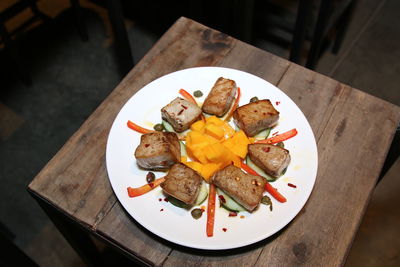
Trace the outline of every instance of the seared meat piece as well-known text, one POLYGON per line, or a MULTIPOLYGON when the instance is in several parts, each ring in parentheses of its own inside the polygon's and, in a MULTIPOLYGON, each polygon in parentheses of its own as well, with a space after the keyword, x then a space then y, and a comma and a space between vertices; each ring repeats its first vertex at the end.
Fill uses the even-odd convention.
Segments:
POLYGON ((249 211, 253 211, 259 204, 263 195, 266 180, 262 177, 244 173, 241 169, 233 165, 230 165, 214 174, 213 179, 213 183, 249 211))
POLYGON ((175 163, 171 168, 169 172, 165 178, 166 179, 161 185, 164 191, 164 192, 189 205, 193 205, 199 193, 202 181, 202 177, 198 173, 192 169, 181 163, 175 163))
POLYGON ((155 132, 153 133, 143 134, 139 145, 136 149, 134 154, 137 160, 137 164, 141 167, 145 169, 151 169, 155 170, 160 169, 166 169, 173 165, 176 162, 180 162, 180 146, 178 137, 176 133, 168 132, 155 132))
POLYGON ((247 136, 253 136, 265 129, 271 127, 278 121, 279 117, 279 113, 273 106, 268 98, 267 100, 260 100, 242 106, 236 109, 233 115, 234 120, 237 125, 241 129, 245 132, 247 136))
POLYGON ((236 94, 237 88, 235 81, 221 77, 218 78, 207 97, 203 103, 202 110, 206 113, 218 116, 223 116, 229 109, 234 99, 236 94))
POLYGON ((170 123, 176 132, 182 132, 190 127, 192 123, 198 120, 202 113, 200 108, 197 105, 182 98, 178 97, 161 109, 162 117, 164 119, 170 123))
POLYGON ((265 144, 248 144, 248 154, 250 158, 256 165, 262 169, 267 173, 272 176, 277 177, 281 175, 283 170, 289 165, 291 157, 290 156, 289 151, 285 149, 275 145, 265 144))

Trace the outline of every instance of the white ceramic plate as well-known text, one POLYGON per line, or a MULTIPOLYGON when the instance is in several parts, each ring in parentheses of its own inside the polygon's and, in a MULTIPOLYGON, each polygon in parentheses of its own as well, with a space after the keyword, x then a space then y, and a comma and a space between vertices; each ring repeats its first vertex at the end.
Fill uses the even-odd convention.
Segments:
MULTIPOLYGON (((246 72, 226 68, 214 67, 201 67, 182 70, 164 76, 155 80, 144 87, 128 100, 117 116, 109 134, 106 153, 106 162, 109 178, 114 191, 122 205, 133 218, 144 227, 153 233, 169 241, 185 246, 194 248, 215 250, 235 248, 251 244, 269 237, 287 225, 298 213, 306 202, 312 190, 316 177, 318 163, 317 148, 312 129, 302 112, 292 100, 276 87, 262 79, 246 72), (248 103, 250 98, 254 96, 270 99, 280 113, 279 123, 272 131, 281 133, 296 127, 299 135, 285 142, 285 147, 290 151, 292 160, 285 175, 272 184, 287 198, 287 203, 280 203, 271 198, 273 203, 273 212, 269 211, 269 206, 261 205, 259 209, 251 214, 243 211, 236 217, 228 217, 228 212, 222 208, 217 208, 215 222, 214 237, 206 237, 206 213, 198 220, 193 219, 189 211, 178 208, 165 201, 160 201, 164 196, 160 187, 144 195, 134 198, 128 198, 127 187, 139 187, 146 183, 145 177, 148 171, 138 169, 133 153, 140 141, 140 134, 128 128, 125 123, 130 120, 144 127, 152 128, 153 123, 160 123, 161 119, 160 109, 179 95, 179 89, 183 88, 192 93, 196 90, 200 90, 205 94, 198 102, 202 102, 219 76, 235 80, 242 93, 240 105, 248 103), (297 188, 288 187, 288 183, 296 184, 297 188), (244 218, 239 217, 244 214, 244 218)), ((166 175, 161 172, 156 172, 157 178, 166 175)))

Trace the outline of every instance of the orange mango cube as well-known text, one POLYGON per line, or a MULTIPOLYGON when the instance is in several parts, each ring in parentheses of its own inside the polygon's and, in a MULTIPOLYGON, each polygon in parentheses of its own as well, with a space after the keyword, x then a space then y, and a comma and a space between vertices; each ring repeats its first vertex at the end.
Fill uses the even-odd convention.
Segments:
POLYGON ((225 123, 224 122, 224 121, 220 119, 214 115, 215 116, 211 116, 207 118, 206 119, 206 124, 213 124, 219 126, 225 123))
POLYGON ((203 129, 205 125, 206 124, 202 121, 204 120, 200 120, 196 122, 191 125, 190 128, 193 132, 194 131, 202 132, 203 129))
POLYGON ((206 163, 208 164, 204 164, 201 173, 202 177, 209 183, 213 174, 220 169, 220 165, 216 163, 206 163))
POLYGON ((219 126, 212 124, 207 124, 205 127, 205 133, 209 135, 214 138, 218 139, 219 140, 223 138, 225 134, 223 128, 222 128, 219 126))
POLYGON ((192 162, 187 162, 184 164, 196 171, 200 174, 202 173, 203 165, 201 163, 194 161, 190 161, 192 162))

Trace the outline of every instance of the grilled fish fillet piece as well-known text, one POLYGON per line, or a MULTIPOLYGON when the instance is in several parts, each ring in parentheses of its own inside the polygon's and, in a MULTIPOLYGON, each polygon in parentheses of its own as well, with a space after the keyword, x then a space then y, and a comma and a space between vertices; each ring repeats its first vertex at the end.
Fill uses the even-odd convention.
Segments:
POLYGON ((250 174, 245 173, 239 168, 233 165, 230 165, 214 174, 213 179, 213 183, 249 211, 253 211, 259 204, 263 195, 265 185, 266 181, 264 178, 250 174))
POLYGON ((175 163, 180 161, 180 146, 178 137, 176 133, 170 132, 155 132, 153 133, 143 134, 139 145, 136 149, 134 154, 137 160, 137 164, 141 167, 145 169, 150 169, 154 170, 161 169, 167 169, 175 163))
POLYGON ((238 127, 244 131, 246 135, 251 137, 255 135, 264 129, 269 128, 276 124, 279 118, 279 112, 276 110, 268 99, 263 100, 259 100, 242 106, 236 109, 233 115, 234 121, 238 127))
POLYGON ((192 205, 196 200, 199 193, 202 181, 202 177, 198 173, 192 169, 181 163, 175 163, 171 168, 164 181, 161 185, 165 193, 174 197, 178 199, 187 204, 192 205))
POLYGON ((265 144, 248 144, 248 154, 250 158, 256 165, 262 169, 267 173, 272 176, 277 177, 281 175, 283 170, 289 165, 291 159, 290 154, 288 150, 275 145, 265 144))
POLYGON ((219 77, 215 83, 207 97, 204 102, 202 108, 203 112, 214 115, 219 116, 223 116, 229 109, 232 103, 235 98, 237 87, 235 81, 221 77, 219 77))
POLYGON ((192 123, 198 120, 202 113, 200 108, 197 105, 182 98, 177 97, 171 102, 167 105, 161 109, 162 117, 164 119, 170 123, 176 132, 182 132, 190 127, 192 123))

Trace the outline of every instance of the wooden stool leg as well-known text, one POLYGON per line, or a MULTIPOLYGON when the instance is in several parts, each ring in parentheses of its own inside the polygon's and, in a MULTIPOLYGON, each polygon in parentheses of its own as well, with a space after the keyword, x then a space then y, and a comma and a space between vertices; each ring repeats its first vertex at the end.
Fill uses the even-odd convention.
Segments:
POLYGON ((322 0, 321 3, 318 16, 312 41, 306 65, 306 67, 310 69, 314 69, 319 56, 325 33, 327 25, 332 9, 332 0, 322 0))
POLYGON ((389 150, 387 155, 379 177, 377 182, 380 182, 387 172, 392 166, 399 157, 400 153, 400 124, 399 124, 396 131, 389 150))
POLYGON ((86 25, 84 19, 83 11, 79 3, 79 0, 70 0, 71 6, 75 14, 75 18, 79 34, 83 42, 88 40, 88 33, 86 25))
POLYGON ((16 46, 16 43, 12 41, 10 36, 7 30, 4 25, 5 24, 0 23, 0 34, 4 40, 5 48, 8 49, 9 55, 11 62, 11 63, 15 65, 16 72, 17 72, 19 76, 17 77, 27 86, 31 86, 32 84, 32 80, 30 75, 24 66, 25 65, 19 54, 19 52, 16 46))
POLYGON ((239 1, 235 3, 234 9, 235 16, 232 18, 235 20, 234 23, 236 25, 238 37, 242 40, 246 42, 251 42, 253 37, 253 29, 254 13, 254 9, 255 1, 253 0, 247 0, 245 1, 239 1))
POLYGON ((103 264, 100 254, 93 242, 85 231, 77 225, 72 222, 66 215, 57 210, 52 206, 45 200, 37 196, 33 192, 28 191, 36 200, 40 206, 45 212, 57 228, 82 259, 88 266, 102 266, 103 264))
POLYGON ((300 64, 301 58, 301 54, 303 46, 307 31, 307 27, 309 24, 309 19, 311 14, 312 6, 312 2, 308 0, 299 0, 296 19, 294 32, 292 42, 289 60, 298 64, 300 64))
POLYGON ((36 5, 37 0, 28 0, 29 4, 29 6, 34 15, 40 18, 44 21, 49 20, 50 18, 50 17, 43 13, 38 9, 37 4, 36 5))
POLYGON ((106 2, 111 23, 114 35, 115 41, 115 51, 119 67, 119 70, 122 76, 124 76, 134 67, 134 62, 128 37, 126 29, 124 22, 124 18, 120 0, 107 0, 106 2))
POLYGON ((335 41, 332 50, 333 53, 336 54, 338 53, 341 47, 344 38, 348 28, 348 26, 350 22, 357 4, 357 0, 353 0, 346 9, 339 19, 338 23, 337 24, 338 32, 337 30, 335 41))

